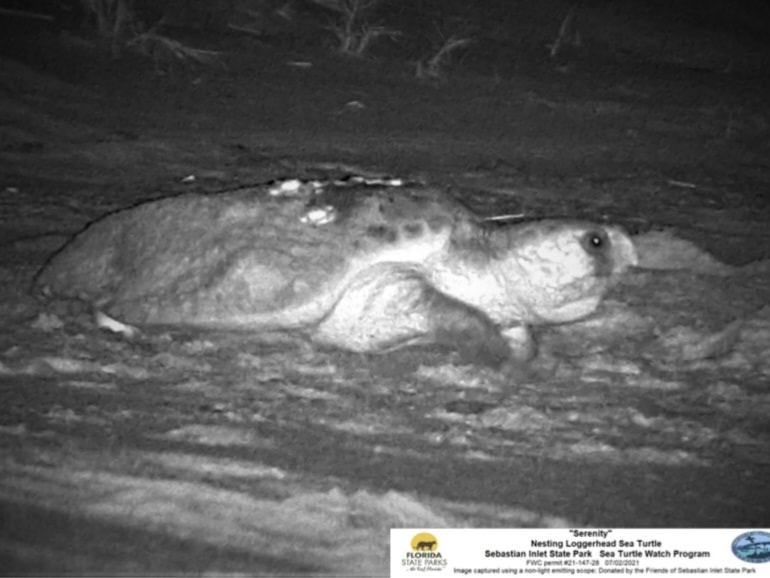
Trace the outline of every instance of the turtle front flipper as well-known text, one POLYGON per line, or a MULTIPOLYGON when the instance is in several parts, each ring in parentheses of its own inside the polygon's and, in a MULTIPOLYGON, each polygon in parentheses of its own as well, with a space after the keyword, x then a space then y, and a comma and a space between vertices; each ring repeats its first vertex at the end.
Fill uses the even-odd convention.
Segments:
POLYGON ((352 280, 333 309, 316 328, 313 336, 316 341, 358 352, 388 352, 405 346, 436 344, 457 350, 462 360, 498 368, 514 363, 524 363, 534 356, 535 348, 529 332, 522 326, 513 340, 506 339, 496 324, 483 312, 438 290, 430 284, 419 271, 403 264, 384 263, 368 269, 352 280))

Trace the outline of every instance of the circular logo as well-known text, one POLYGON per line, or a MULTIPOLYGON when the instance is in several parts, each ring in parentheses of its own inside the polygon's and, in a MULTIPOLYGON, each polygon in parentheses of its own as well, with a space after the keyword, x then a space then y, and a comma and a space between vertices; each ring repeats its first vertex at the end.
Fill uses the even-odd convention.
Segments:
POLYGON ((421 532, 414 536, 411 541, 411 548, 415 551, 436 551, 438 548, 438 543, 435 536, 426 532, 421 532))
POLYGON ((770 533, 759 531, 752 531, 740 535, 732 541, 732 551, 735 556, 743 561, 751 563, 765 563, 770 562, 770 533))

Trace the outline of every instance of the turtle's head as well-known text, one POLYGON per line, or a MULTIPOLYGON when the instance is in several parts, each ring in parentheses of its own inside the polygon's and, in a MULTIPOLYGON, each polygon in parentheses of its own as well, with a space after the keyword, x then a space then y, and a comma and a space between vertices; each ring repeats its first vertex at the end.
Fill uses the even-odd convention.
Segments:
POLYGON ((515 267, 521 275, 522 282, 528 285, 523 295, 531 319, 525 320, 534 323, 557 323, 577 320, 593 313, 608 290, 622 273, 639 262, 632 240, 620 228, 586 222, 550 220, 526 224, 513 234, 516 238, 512 244, 515 267))

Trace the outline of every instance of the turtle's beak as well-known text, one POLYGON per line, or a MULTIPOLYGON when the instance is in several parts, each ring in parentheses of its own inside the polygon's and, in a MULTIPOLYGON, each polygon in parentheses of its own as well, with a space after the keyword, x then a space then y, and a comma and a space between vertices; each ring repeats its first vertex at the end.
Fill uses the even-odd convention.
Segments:
POLYGON ((608 232, 612 246, 614 270, 615 274, 621 273, 630 267, 637 266, 639 261, 636 248, 630 237, 622 230, 616 227, 608 228, 608 232))

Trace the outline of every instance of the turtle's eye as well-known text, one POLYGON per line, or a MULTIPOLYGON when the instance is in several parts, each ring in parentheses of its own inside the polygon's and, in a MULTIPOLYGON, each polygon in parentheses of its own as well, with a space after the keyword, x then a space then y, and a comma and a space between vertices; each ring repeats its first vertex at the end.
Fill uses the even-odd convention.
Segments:
POLYGON ((609 240, 606 233, 601 230, 594 230, 586 232, 583 236, 582 241, 585 250, 590 254, 603 253, 609 246, 609 240))

